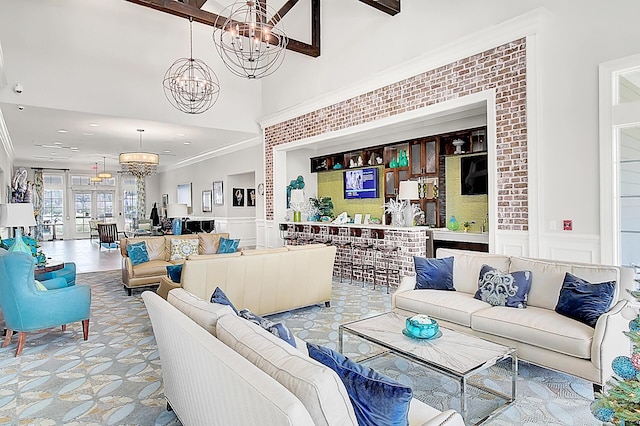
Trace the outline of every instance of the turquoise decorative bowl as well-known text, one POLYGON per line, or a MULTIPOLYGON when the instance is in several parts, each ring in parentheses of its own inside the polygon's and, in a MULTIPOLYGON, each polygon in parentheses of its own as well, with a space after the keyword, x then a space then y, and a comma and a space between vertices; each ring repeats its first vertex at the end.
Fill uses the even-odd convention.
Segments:
POLYGON ((436 320, 432 319, 425 315, 416 315, 406 319, 406 332, 410 335, 416 338, 427 339, 435 338, 438 334, 439 330, 439 326, 436 320))

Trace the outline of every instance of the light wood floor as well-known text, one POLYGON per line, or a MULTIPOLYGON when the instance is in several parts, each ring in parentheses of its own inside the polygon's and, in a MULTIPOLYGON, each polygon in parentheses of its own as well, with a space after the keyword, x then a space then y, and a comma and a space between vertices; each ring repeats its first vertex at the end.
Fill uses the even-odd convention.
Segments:
POLYGON ((41 251, 49 258, 66 262, 75 262, 78 273, 83 273, 121 269, 121 256, 119 248, 115 249, 110 249, 100 248, 95 238, 92 243, 89 239, 79 239, 75 240, 66 240, 44 241, 39 243, 41 251))

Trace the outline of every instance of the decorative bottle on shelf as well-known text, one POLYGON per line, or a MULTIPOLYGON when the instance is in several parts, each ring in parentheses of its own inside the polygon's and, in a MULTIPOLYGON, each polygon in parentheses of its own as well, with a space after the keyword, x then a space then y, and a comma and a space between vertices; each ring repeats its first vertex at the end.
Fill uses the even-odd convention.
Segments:
POLYGON ((449 230, 454 231, 458 230, 459 229, 459 225, 456 219, 455 220, 455 216, 452 215, 448 222, 447 227, 449 230))
POLYGON ((398 159, 399 167, 404 167, 408 166, 408 159, 406 151, 402 150, 401 149, 399 156, 399 161, 398 159))
POLYGON ((398 167, 398 164, 396 160, 395 155, 391 160, 389 164, 389 168, 394 168, 398 167))

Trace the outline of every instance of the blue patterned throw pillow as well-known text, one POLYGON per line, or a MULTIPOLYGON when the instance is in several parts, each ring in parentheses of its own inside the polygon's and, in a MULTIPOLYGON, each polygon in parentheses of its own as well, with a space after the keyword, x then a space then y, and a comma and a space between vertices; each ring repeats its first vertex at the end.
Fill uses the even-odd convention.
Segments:
POLYGON ((295 339, 289 328, 282 323, 275 323, 256 314, 247 309, 244 309, 239 312, 239 316, 252 322, 279 338, 288 343, 294 347, 297 347, 295 339))
POLYGON ((414 263, 416 274, 416 282, 415 289, 425 289, 446 290, 455 291, 453 284, 453 265, 454 257, 440 258, 425 258, 414 256, 414 263))
POLYGON ((526 308, 528 294, 530 290, 532 275, 530 271, 517 271, 509 273, 504 273, 488 265, 483 265, 480 272, 477 290, 474 297, 495 306, 503 306, 517 308, 526 308))
POLYGON ((598 318, 608 310, 613 300, 615 289, 615 281, 593 284, 569 273, 566 273, 560 293, 558 302, 555 308, 556 312, 562 315, 578 321, 595 328, 598 318))
POLYGON ((181 281, 181 277, 182 269, 183 265, 169 265, 165 268, 167 269, 167 274, 168 276, 173 282, 178 283, 181 281))
POLYGON ((149 261, 147 247, 146 242, 142 241, 137 243, 128 244, 126 245, 127 253, 131 261, 134 266, 139 264, 144 263, 149 261))
POLYGON ((211 299, 211 303, 216 303, 224 305, 230 306, 236 314, 237 316, 238 312, 238 311, 223 291, 223 290, 218 287, 217 286, 213 293, 211 299))
POLYGON ((226 239, 228 238, 221 237, 219 243, 217 254, 231 253, 235 253, 237 251, 240 239, 226 239))
POLYGON ((359 426, 407 426, 409 407, 412 397, 412 389, 366 366, 352 361, 343 355, 328 348, 307 343, 308 352, 310 357, 335 371, 344 384, 353 407, 359 426))

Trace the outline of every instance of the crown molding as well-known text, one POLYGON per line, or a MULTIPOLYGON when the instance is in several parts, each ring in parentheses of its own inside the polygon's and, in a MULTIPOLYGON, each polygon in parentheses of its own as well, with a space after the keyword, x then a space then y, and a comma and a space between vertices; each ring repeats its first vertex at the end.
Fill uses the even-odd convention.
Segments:
POLYGON ((12 164, 15 158, 15 153, 11 139, 1 110, 0 111, 0 141, 5 153, 6 153, 10 164, 12 164))
POLYGON ((308 101, 264 117, 258 121, 262 129, 338 103, 430 70, 473 55, 520 38, 538 33, 552 14, 546 9, 541 7, 490 27, 485 28, 462 37, 413 59, 392 67, 380 73, 312 99, 308 101))
POLYGON ((262 144, 262 139, 256 136, 239 142, 216 149, 202 153, 197 155, 180 161, 170 166, 162 167, 158 172, 164 172, 178 169, 204 161, 213 158, 218 157, 241 150, 260 145, 262 144))

